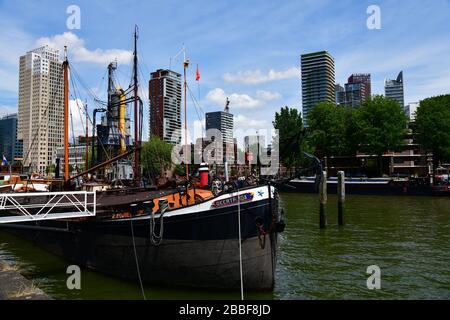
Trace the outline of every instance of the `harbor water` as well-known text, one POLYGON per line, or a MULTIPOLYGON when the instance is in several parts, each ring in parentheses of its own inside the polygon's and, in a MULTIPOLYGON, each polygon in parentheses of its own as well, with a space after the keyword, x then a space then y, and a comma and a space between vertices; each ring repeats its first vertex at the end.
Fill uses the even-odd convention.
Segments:
MULTIPOLYGON (((287 226, 285 232, 281 234, 275 288, 271 293, 245 292, 246 299, 450 299, 450 198, 410 197, 347 196, 345 208, 345 227, 337 226, 337 197, 330 195, 327 207, 328 228, 324 230, 319 230, 319 204, 317 194, 281 194, 281 204, 287 226), (376 265, 381 269, 381 289, 369 291, 366 280, 372 275, 367 273, 367 267, 376 265)), ((138 282, 126 281, 82 268, 81 290, 69 290, 66 285, 67 276, 66 270, 70 263, 43 250, 26 241, 0 230, 0 259, 18 265, 24 275, 55 299, 143 299, 138 282)), ((240 299, 240 291, 202 290, 183 288, 145 286, 146 299, 240 299)))

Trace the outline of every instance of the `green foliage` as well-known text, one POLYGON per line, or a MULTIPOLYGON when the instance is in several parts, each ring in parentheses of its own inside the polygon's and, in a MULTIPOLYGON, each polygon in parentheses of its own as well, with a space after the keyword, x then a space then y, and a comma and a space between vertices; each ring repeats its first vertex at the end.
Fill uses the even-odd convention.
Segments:
POLYGON ((444 161, 450 161, 450 95, 443 95, 440 96, 429 98, 422 101, 417 111, 414 128, 418 135, 418 139, 424 149, 433 153, 435 162, 444 161))
MULTIPOLYGON (((365 102, 358 108, 343 107, 327 102, 319 103, 308 112, 308 144, 303 143, 305 147, 309 145, 316 150, 316 154, 321 157, 326 156, 346 156, 353 155, 358 152, 379 156, 378 163, 381 174, 382 168, 381 156, 387 151, 400 151, 403 145, 407 128, 407 119, 400 105, 394 100, 380 96, 374 96, 373 98, 365 102)), ((284 130, 291 131, 290 127, 284 130)), ((282 147, 285 142, 281 141, 282 147)))
POLYGON ((148 175, 150 178, 154 179, 158 177, 166 170, 170 169, 172 165, 171 155, 172 151, 172 145, 163 141, 159 137, 154 137, 143 144, 141 151, 141 162, 144 169, 144 173, 148 175))
POLYGON ((273 121, 273 127, 279 131, 280 160, 287 168, 295 168, 301 165, 303 158, 302 151, 307 150, 305 135, 305 131, 303 127, 303 122, 300 114, 297 109, 286 107, 280 109, 280 113, 276 112, 275 117, 275 121, 273 121))
POLYGON ((308 138, 312 145, 324 156, 336 156, 348 154, 349 149, 349 142, 347 138, 347 129, 348 125, 347 121, 349 111, 345 107, 337 106, 334 103, 323 102, 318 104, 308 112, 308 124, 309 136, 308 138))
POLYGON ((56 167, 54 164, 50 164, 52 165, 48 165, 46 168, 46 173, 47 175, 51 173, 55 173, 56 167))
POLYGON ((179 176, 184 177, 186 175, 185 171, 186 173, 185 165, 177 164, 174 169, 174 174, 179 176))
POLYGON ((400 151, 403 145, 407 128, 407 118, 398 102, 392 99, 378 95, 369 100, 364 102, 360 108, 354 109, 351 122, 352 130, 351 136, 353 143, 358 143, 358 151, 380 156, 387 151, 400 151))

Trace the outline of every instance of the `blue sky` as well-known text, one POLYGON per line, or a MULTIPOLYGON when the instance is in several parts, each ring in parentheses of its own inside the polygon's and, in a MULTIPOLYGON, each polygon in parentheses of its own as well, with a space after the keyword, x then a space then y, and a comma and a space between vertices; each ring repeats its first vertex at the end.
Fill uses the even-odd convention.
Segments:
MULTIPOLYGON (((175 56, 183 44, 193 65, 189 71, 189 83, 198 100, 199 90, 194 80, 195 64, 199 64, 201 76, 200 87, 200 99, 204 112, 223 109, 225 96, 231 97, 231 111, 235 114, 237 127, 259 129, 270 127, 275 111, 286 105, 301 109, 300 54, 320 50, 327 50, 335 57, 336 81, 343 84, 352 72, 372 73, 373 93, 383 94, 384 78, 394 78, 400 70, 404 70, 406 102, 413 102, 433 95, 450 93, 450 0, 391 0, 381 1, 333 0, 261 1, 166 1, 109 1, 101 0, 79 1, 24 1, 0 0, 0 115, 14 111, 17 105, 18 69, 19 56, 41 44, 47 43, 56 46, 69 45, 71 61, 87 85, 100 96, 104 96, 106 81, 102 80, 109 60, 119 59, 118 78, 124 88, 128 86, 131 67, 129 59, 134 23, 140 27, 140 48, 142 76, 146 92, 150 72, 159 68, 167 68, 171 57, 175 56), (366 25, 368 5, 377 4, 381 10, 381 30, 369 30, 366 25), (73 4, 81 8, 81 30, 67 30, 67 7, 73 4)), ((200 120, 189 98, 188 119, 191 125, 200 120)), ((182 72, 181 59, 171 63, 175 70, 182 72)), ((146 116, 148 112, 148 100, 145 107, 146 116)))

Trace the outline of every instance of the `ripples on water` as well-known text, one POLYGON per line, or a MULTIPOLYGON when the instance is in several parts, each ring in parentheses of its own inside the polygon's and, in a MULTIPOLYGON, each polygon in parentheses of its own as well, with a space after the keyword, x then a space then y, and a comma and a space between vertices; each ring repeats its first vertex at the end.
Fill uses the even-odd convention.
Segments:
POLYGON ((288 228, 282 237, 275 297, 279 299, 450 299, 450 199, 446 198, 380 197, 356 196, 348 196, 345 214, 346 226, 342 228, 337 226, 337 197, 331 197, 327 206, 328 226, 327 230, 318 230, 318 201, 316 195, 284 194, 282 198, 288 228), (381 268, 382 290, 376 291, 368 290, 366 284, 367 277, 366 270, 369 265, 377 265, 381 268))
MULTIPOLYGON (((275 289, 273 293, 246 293, 246 298, 257 299, 450 299, 450 198, 375 197, 347 196, 345 216, 346 226, 342 228, 337 227, 337 198, 330 195, 327 207, 328 227, 325 231, 318 228, 318 200, 316 195, 292 194, 282 194, 282 205, 287 225, 286 230, 281 236, 275 289), (381 291, 371 291, 366 288, 366 268, 371 265, 378 265, 382 271, 381 291)), ((0 258, 19 265, 25 274, 36 281, 39 286, 49 294, 58 299, 141 299, 140 290, 137 284, 86 270, 82 272, 82 291, 70 291, 65 287, 67 261, 51 255, 23 240, 0 232, 0 258)), ((231 292, 169 288, 146 287, 146 296, 151 299, 239 299, 239 292, 231 292)))

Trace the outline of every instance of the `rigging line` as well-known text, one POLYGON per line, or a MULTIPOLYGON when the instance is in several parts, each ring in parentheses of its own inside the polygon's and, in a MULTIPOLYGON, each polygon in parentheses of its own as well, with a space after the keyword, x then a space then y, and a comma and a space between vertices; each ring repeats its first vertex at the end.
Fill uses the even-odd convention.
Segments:
MULTIPOLYGON (((194 108, 195 110, 200 123, 202 131, 202 135, 204 133, 205 129, 203 124, 203 120, 200 116, 197 108, 194 103, 194 108)), ((192 94, 190 91, 190 93, 192 99, 192 94)))
POLYGON ((71 65, 71 70, 73 74, 76 79, 84 89, 94 102, 95 101, 100 100, 98 96, 93 92, 93 90, 86 85, 78 73, 76 69, 72 66, 71 65))
POLYGON ((71 124, 72 137, 74 146, 75 163, 76 171, 77 169, 77 174, 79 173, 78 168, 77 158, 78 154, 77 153, 77 149, 75 145, 75 138, 74 134, 73 119, 72 111, 69 107, 70 120, 71 124))
POLYGON ((240 204, 240 200, 239 187, 237 190, 238 218, 238 229, 239 251, 239 255, 240 275, 240 281, 241 297, 242 302, 244 300, 244 296, 243 277, 243 271, 242 254, 241 225, 241 215, 240 204))
POLYGON ((106 68, 105 70, 102 77, 101 77, 99 82, 96 88, 98 90, 99 90, 100 93, 104 82, 106 78, 106 75, 108 71, 106 68))
POLYGON ((197 81, 198 87, 198 99, 201 100, 200 87, 200 81, 197 81))
POLYGON ((78 81, 81 85, 87 92, 88 94, 92 96, 93 99, 98 98, 91 88, 90 89, 82 79, 77 70, 75 66, 71 64, 71 70, 78 81))
MULTIPOLYGON (((195 102, 198 106, 203 114, 205 113, 199 101, 198 102, 193 94, 192 95, 195 102)), ((189 90, 190 91, 192 92, 188 84, 187 86, 189 90)))
POLYGON ((192 91, 188 85, 188 90, 189 92, 193 103, 196 108, 198 107, 200 109, 201 113, 205 114, 204 113, 204 112, 200 105, 195 98, 195 97, 192 91))
MULTIPOLYGON (((141 92, 143 97, 146 102, 149 101, 148 88, 147 86, 146 88, 147 90, 144 89, 144 86, 141 86, 141 92)), ((141 100, 142 106, 142 110, 140 110, 141 114, 141 122, 143 122, 145 115, 149 113, 145 112, 144 114, 144 109, 146 105, 147 104, 142 101, 141 100)), ((137 69, 140 71, 142 78, 142 80, 145 80, 145 76, 142 74, 142 70, 141 68, 137 69)), ((141 139, 142 141, 142 137, 143 123, 141 123, 141 129, 140 127, 141 133, 141 139)), ((148 83, 144 81, 143 81, 140 83, 148 83)))
MULTIPOLYGON (((140 82, 141 84, 140 88, 144 97, 144 98, 148 98, 147 91, 147 90, 144 90, 144 89, 145 84, 149 85, 147 81, 145 81, 145 76, 141 68, 138 68, 141 78, 142 77, 140 82)), ((148 86, 147 87, 145 87, 146 88, 148 89, 148 86)))
POLYGON ((193 99, 194 99, 193 94, 189 88, 188 89, 190 90, 188 90, 190 94, 191 98, 193 101, 194 106, 197 116, 199 119, 202 131, 202 135, 205 134, 206 134, 206 128, 204 126, 204 118, 201 118, 198 111, 197 107, 193 99))
MULTIPOLYGON (((94 108, 95 106, 99 106, 101 105, 99 101, 95 99, 97 99, 97 98, 88 93, 86 94, 88 95, 90 100, 93 101, 94 108)), ((73 86, 75 91, 80 92, 82 92, 81 91, 78 86, 77 82, 74 80, 78 79, 74 76, 73 86)), ((88 117, 90 122, 91 122, 92 125, 92 120, 88 117)))
MULTIPOLYGON (((77 106, 78 108, 78 113, 82 122, 83 118, 83 116, 82 118, 80 111, 79 101, 81 101, 81 96, 78 96, 77 92, 77 88, 74 83, 73 80, 74 79, 71 79, 73 90, 73 95, 74 93, 75 97, 71 94, 72 98, 74 98, 77 106)), ((83 128, 84 135, 86 135, 86 128, 83 127, 85 126, 82 126, 83 128)), ((69 111, 72 112, 72 110, 69 111)))
MULTIPOLYGON (((103 143, 100 139, 97 139, 98 142, 102 149, 102 150, 106 156, 106 159, 108 160, 112 159, 111 158, 106 149, 104 144, 103 143)), ((88 114, 88 119, 92 126, 93 126, 93 119, 91 119, 89 113, 88 114)), ((75 81, 74 84, 78 91, 78 85, 77 85, 75 81)))
POLYGON ((133 217, 131 217, 130 220, 131 233, 133 245, 135 261, 136 265, 138 278, 141 290, 144 300, 147 300, 146 297, 145 293, 141 276, 140 271, 139 263, 138 261, 136 245, 135 240, 133 222, 133 217))
POLYGON ((73 75, 73 79, 78 81, 83 88, 90 97, 92 99, 95 101, 97 98, 95 94, 83 83, 75 68, 73 67, 70 68, 70 69, 73 75))
MULTIPOLYGON (((139 135, 139 140, 142 141, 142 135, 143 121, 144 115, 143 111, 144 107, 144 103, 140 97, 141 95, 145 98, 143 99, 148 99, 148 97, 146 94, 146 90, 144 90, 144 86, 142 84, 139 88, 138 96, 140 105, 139 108, 139 121, 138 125, 139 135)), ((138 72, 137 77, 138 75, 138 83, 142 83, 141 84, 145 83, 145 78, 142 72, 141 68, 137 68, 138 72), (139 77, 140 74, 142 78, 139 77)))

